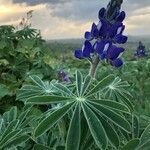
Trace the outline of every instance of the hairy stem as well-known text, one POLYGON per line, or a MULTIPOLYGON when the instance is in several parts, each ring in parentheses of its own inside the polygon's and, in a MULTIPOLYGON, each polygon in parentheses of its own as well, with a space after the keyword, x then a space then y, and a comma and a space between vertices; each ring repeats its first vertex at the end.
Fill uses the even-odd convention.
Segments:
POLYGON ((95 78, 98 65, 100 61, 98 56, 96 56, 95 61, 94 59, 92 63, 91 61, 91 64, 89 74, 92 78, 95 78))

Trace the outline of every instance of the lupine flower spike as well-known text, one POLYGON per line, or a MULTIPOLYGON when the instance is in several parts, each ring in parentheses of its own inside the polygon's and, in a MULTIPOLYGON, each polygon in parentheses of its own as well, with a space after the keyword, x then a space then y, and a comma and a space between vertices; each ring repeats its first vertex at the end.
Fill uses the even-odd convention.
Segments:
POLYGON ((140 40, 139 45, 137 48, 136 53, 135 51, 134 56, 139 58, 142 57, 147 57, 148 55, 147 51, 146 51, 145 47, 141 41, 140 40))
POLYGON ((119 44, 123 44, 127 42, 127 36, 124 36, 123 33, 125 26, 123 23, 123 19, 124 20, 126 15, 124 11, 120 11, 121 3, 122 5, 122 0, 111 0, 106 9, 105 8, 101 8, 98 14, 99 19, 98 23, 93 23, 90 31, 86 31, 84 36, 85 40, 82 49, 79 49, 75 51, 74 56, 79 59, 88 59, 91 63, 91 67, 90 74, 93 78, 95 75, 96 69, 100 61, 105 60, 107 60, 112 66, 119 67, 123 65, 123 62, 121 58, 120 59, 120 54, 124 52, 126 50, 123 48, 118 46, 119 44))

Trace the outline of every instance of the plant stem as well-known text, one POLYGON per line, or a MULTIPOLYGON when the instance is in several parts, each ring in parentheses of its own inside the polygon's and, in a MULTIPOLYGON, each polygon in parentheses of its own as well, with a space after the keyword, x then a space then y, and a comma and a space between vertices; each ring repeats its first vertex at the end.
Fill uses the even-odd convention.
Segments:
POLYGON ((95 61, 94 59, 92 63, 91 61, 91 66, 89 71, 89 75, 93 78, 95 78, 98 65, 100 61, 98 56, 96 56, 95 61))

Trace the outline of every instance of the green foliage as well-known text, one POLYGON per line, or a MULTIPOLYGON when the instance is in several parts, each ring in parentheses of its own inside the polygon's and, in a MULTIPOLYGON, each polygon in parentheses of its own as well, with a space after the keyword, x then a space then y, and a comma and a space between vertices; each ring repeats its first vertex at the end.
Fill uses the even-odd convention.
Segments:
MULTIPOLYGON (((81 73, 77 70, 76 77, 76 85, 69 87, 65 86, 60 83, 53 83, 53 88, 55 92, 48 95, 42 95, 36 96, 29 94, 29 96, 25 97, 25 103, 32 105, 38 104, 39 105, 48 105, 53 104, 58 105, 53 112, 47 112, 46 118, 40 120, 40 121, 34 132, 34 137, 38 137, 42 135, 51 129, 55 124, 59 124, 60 120, 68 115, 71 117, 67 118, 70 120, 68 125, 69 129, 67 133, 66 144, 66 149, 70 150, 71 149, 77 149, 83 145, 79 142, 82 135, 81 126, 81 122, 85 119, 91 135, 92 135, 93 139, 96 144, 100 149, 104 149, 111 145, 115 147, 119 147, 119 134, 114 130, 120 129, 127 133, 131 133, 131 126, 129 122, 126 117, 130 115, 130 110, 128 106, 124 101, 118 102, 112 99, 102 99, 106 94, 105 89, 108 89, 116 79, 113 75, 108 76, 103 79, 94 85, 94 81, 88 76, 84 78, 81 73), (107 131, 111 131, 111 135, 109 132, 107 131), (113 138, 112 135, 115 137, 117 138, 113 138), (118 142, 116 141, 118 138, 118 142)), ((24 89, 30 85, 23 87, 22 88, 19 95, 21 100, 24 96, 24 89)), ((34 91, 34 87, 29 87, 30 91, 34 91)), ((40 81, 40 85, 44 86, 42 81, 38 80, 40 81)), ((117 89, 120 90, 122 89, 117 89)))
POLYGON ((28 135, 32 130, 29 126, 28 128, 29 119, 26 123, 27 119, 26 117, 29 111, 29 109, 26 110, 18 116, 17 113, 17 109, 16 107, 12 107, 10 110, 10 111, 4 113, 3 116, 0 117, 0 149, 2 150, 12 148, 12 147, 17 148, 17 147, 22 145, 23 144, 28 140, 30 136, 28 135))
POLYGON ((7 98, 5 97, 9 97, 9 103, 15 103, 14 99, 16 92, 22 85, 25 80, 29 75, 36 74, 40 75, 43 78, 51 78, 53 74, 53 70, 50 65, 45 62, 44 57, 49 55, 48 50, 49 50, 45 42, 41 37, 36 29, 33 29, 29 27, 27 27, 17 31, 13 26, 0 26, 0 100, 3 105, 4 105, 7 98))

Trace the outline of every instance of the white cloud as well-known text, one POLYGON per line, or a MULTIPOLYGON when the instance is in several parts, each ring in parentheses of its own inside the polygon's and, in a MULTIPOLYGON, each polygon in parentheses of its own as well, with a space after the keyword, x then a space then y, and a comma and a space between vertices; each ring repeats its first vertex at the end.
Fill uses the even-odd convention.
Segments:
POLYGON ((130 16, 129 15, 126 21, 126 25, 127 31, 128 34, 139 35, 150 35, 150 19, 149 21, 150 15, 150 6, 148 6, 146 7, 134 10, 130 16))
MULTIPOLYGON (((99 4, 99 0, 95 0, 85 3, 87 1, 83 0, 81 1, 79 0, 75 1, 73 0, 69 2, 62 5, 56 4, 58 5, 51 5, 47 3, 42 3, 35 5, 28 5, 25 3, 13 3, 12 0, 0 0, 0 25, 5 24, 14 24, 14 25, 18 24, 22 17, 25 17, 26 13, 30 10, 34 10, 32 21, 32 24, 34 28, 40 29, 42 34, 44 38, 48 39, 65 38, 74 38, 83 37, 85 31, 89 29, 90 29, 92 22, 96 20, 98 21, 97 16, 97 12, 98 14, 99 7, 106 6, 106 1, 102 0, 99 4)), ((143 7, 137 9, 137 5, 135 2, 133 5, 126 1, 125 2, 123 8, 125 11, 128 10, 127 13, 128 15, 125 21, 126 27, 126 34, 136 35, 143 34, 150 34, 149 26, 150 22, 149 20, 150 16, 150 6, 143 7), (132 12, 131 9, 131 5, 132 7, 132 12)))

